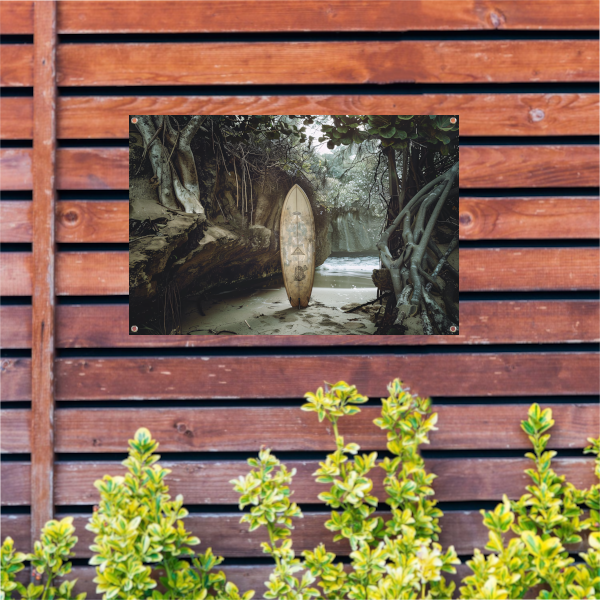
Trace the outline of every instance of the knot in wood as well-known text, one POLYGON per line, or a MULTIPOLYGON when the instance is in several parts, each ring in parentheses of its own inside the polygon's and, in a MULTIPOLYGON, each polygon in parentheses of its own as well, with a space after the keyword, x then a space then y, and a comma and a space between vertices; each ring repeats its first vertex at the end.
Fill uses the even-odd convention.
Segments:
POLYGON ((65 222, 70 223, 74 223, 78 221, 79 217, 78 213, 75 210, 71 209, 62 215, 65 222))
POLYGON ((177 425, 176 423, 176 428, 179 433, 184 433, 187 431, 187 427, 185 423, 178 423, 177 425))
POLYGON ((472 217, 470 213, 461 213, 459 217, 460 224, 465 225, 470 225, 472 221, 472 217))

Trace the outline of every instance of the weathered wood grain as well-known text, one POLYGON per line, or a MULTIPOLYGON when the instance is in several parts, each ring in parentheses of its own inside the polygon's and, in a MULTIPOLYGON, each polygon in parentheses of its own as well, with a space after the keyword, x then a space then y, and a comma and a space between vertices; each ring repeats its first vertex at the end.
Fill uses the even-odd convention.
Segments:
MULTIPOLYGON (((432 483, 437 501, 499 501, 504 493, 511 499, 518 499, 532 480, 523 472, 532 466, 531 460, 523 458, 471 458, 449 459, 425 459, 425 468, 438 476, 432 483)), ((240 497, 233 489, 231 480, 247 473, 251 469, 244 461, 173 462, 161 461, 162 466, 171 470, 165 481, 169 485, 171 496, 182 494, 187 504, 210 504, 237 505, 240 497)), ((93 483, 107 474, 115 475, 124 474, 125 468, 118 462, 58 462, 55 466, 55 505, 94 505, 99 501, 99 494, 93 483)), ((25 462, 5 462, 0 465, 2 480, 2 504, 7 506, 30 505, 29 475, 30 465, 25 462)), ((312 475, 319 466, 318 460, 285 461, 286 467, 296 469, 297 473, 291 486, 296 503, 319 504, 318 494, 327 489, 325 485, 316 483, 312 475)), ((555 458, 552 463, 553 469, 579 488, 587 488, 594 484, 593 458, 555 458)), ((383 499, 383 470, 377 469, 372 472, 373 495, 383 499)))
POLYGON ((1 176, 0 185, 2 190, 18 191, 32 189, 32 149, 28 148, 0 148, 0 170, 1 176))
POLYGON ((454 394, 466 396, 497 395, 594 394, 598 392, 598 362, 595 353, 572 353, 525 354, 513 353, 491 354, 433 354, 342 356, 306 356, 291 358, 273 356, 183 358, 60 359, 56 367, 56 397, 61 400, 98 399, 257 398, 301 398, 307 390, 315 389, 326 381, 352 381, 364 394, 375 396, 386 395, 386 385, 400 375, 412 389, 426 395, 454 394))
MULTIPOLYGON (((587 145, 539 146, 508 146, 461 146, 461 159, 460 182, 461 188, 526 187, 596 187, 599 183, 597 164, 600 156, 598 146, 587 145)), ((128 148, 60 148, 57 153, 57 188, 62 189, 86 190, 95 189, 128 189, 128 148)), ((0 166, 3 172, 2 190, 31 190, 31 148, 0 149, 0 166)))
POLYGON ((0 372, 2 376, 2 386, 0 386, 0 401, 10 401, 31 400, 31 358, 2 358, 0 361, 0 372))
MULTIPOLYGON (((0 321, 3 325, 0 329, 0 347, 3 349, 16 349, 29 348, 31 345, 31 305, 2 305, 0 308, 0 321)), ((57 310, 57 322, 60 318, 57 310)))
POLYGON ((0 202, 0 242, 5 243, 11 242, 22 243, 30 243, 32 240, 32 201, 17 201, 13 200, 0 202))
POLYGON ((7 252, 2 257, 2 261, 0 261, 1 287, 2 296, 21 296, 19 295, 31 296, 32 290, 32 254, 23 252, 7 252))
POLYGON ((0 424, 2 435, 0 442, 0 452, 3 454, 20 453, 29 454, 31 451, 31 410, 27 409, 18 409, 14 410, 0 410, 1 421, 0 424))
MULTIPOLYGON (((598 27, 598 3, 594 0, 570 0, 568 7, 550 0, 537 0, 535 4, 525 3, 520 0, 503 0, 501 7, 496 3, 484 0, 456 0, 450 12, 445 1, 411 2, 401 6, 392 0, 329 0, 325 2, 310 0, 277 1, 267 0, 254 1, 250 12, 244 1, 229 1, 225 4, 216 0, 205 0, 183 5, 174 12, 170 3, 163 1, 124 2, 90 1, 83 3, 67 2, 59 4, 58 19, 59 33, 74 33, 255 32, 300 31, 372 31, 526 29, 587 30, 598 27), (153 14, 150 22, 143 14, 153 14)), ((33 33, 32 1, 17 1, 0 3, 0 34, 33 33)))
POLYGON ((116 201, 62 201, 57 204, 57 242, 129 242, 128 220, 129 210, 128 202, 116 201))
MULTIPOLYGON (((2 484, 0 488, 0 502, 2 506, 13 506, 30 505, 31 501, 31 466, 29 462, 6 462, 0 462, 0 483, 2 484)), ((25 533, 30 538, 29 531, 25 533)))
POLYGON ((57 294, 62 295, 128 295, 128 252, 62 252, 57 257, 57 294))
MULTIPOLYGON (((56 208, 56 241, 60 243, 93 242, 129 242, 128 221, 128 201, 57 201, 56 208)), ((0 242, 32 242, 31 222, 32 218, 32 203, 28 201, 9 201, 0 203, 0 242)))
MULTIPOLYGON (((248 533, 246 524, 240 524, 241 513, 237 512, 222 512, 207 514, 191 514, 183 521, 186 529, 201 539, 200 552, 210 547, 215 555, 227 558, 246 558, 263 556, 261 543, 268 540, 268 534, 262 529, 248 533)), ((484 547, 487 543, 489 530, 482 523, 483 516, 477 510, 446 511, 440 521, 441 532, 439 542, 445 548, 453 545, 459 555, 472 555, 475 547, 488 554, 484 547)), ((350 547, 346 540, 333 543, 333 534, 325 528, 325 523, 330 517, 329 513, 303 512, 303 518, 294 521, 293 542, 295 551, 312 550, 322 542, 328 551, 340 556, 349 556, 350 547)), ((20 531, 29 524, 30 515, 2 515, 1 520, 3 535, 12 537, 20 551, 30 551, 30 544, 20 531)), ((72 514, 78 540, 74 550, 78 558, 92 556, 89 547, 93 542, 94 534, 84 529, 90 516, 86 514, 72 514)), ((586 551, 588 544, 583 541, 568 547, 570 552, 586 551)), ((374 514, 386 520, 390 519, 390 512, 378 511, 374 514)))
POLYGON ((473 83, 547 81, 596 81, 598 77, 598 44, 592 40, 512 40, 508 41, 415 41, 381 42, 242 42, 87 44, 64 44, 59 47, 57 81, 62 86, 185 85, 305 84, 424 83, 473 83))
MULTIPOLYGON (((600 254, 597 248, 577 248, 465 249, 460 251, 460 290, 465 291, 558 290, 598 290, 598 267, 600 254)), ((57 295, 128 295, 128 252, 62 252, 57 255, 57 295)), ((2 293, 8 296, 31 295, 31 257, 29 253, 12 252, 6 254, 0 267, 3 277, 2 293)))
MULTIPOLYGON (((128 252, 60 252, 56 258, 56 295, 128 295, 128 252)), ((16 252, 7 254, 3 259, 1 269, 4 279, 2 289, 3 296, 31 295, 31 254, 16 252)))
MULTIPOLYGON (((460 239, 471 240, 497 239, 594 239, 600 235, 599 222, 600 203, 598 197, 516 197, 484 198, 462 197, 460 201, 460 239)), ((128 222, 128 201, 74 201, 57 202, 57 242, 129 242, 128 222)), ((0 242, 31 242, 31 201, 9 201, 0 203, 0 242)))
MULTIPOLYGON (((228 408, 207 408, 145 409, 142 421, 159 443, 161 452, 252 452, 263 445, 275 451, 335 451, 335 443, 326 426, 319 424, 316 415, 302 411, 298 407, 228 408)), ((531 444, 519 425, 527 416, 527 406, 501 405, 441 405, 433 407, 438 416, 438 430, 431 433, 429 450, 529 449, 531 444), (468 422, 469 435, 465 435, 464 428, 468 422)), ((140 424, 140 409, 61 409, 56 412, 55 452, 67 453, 123 452, 140 424)), ((584 448, 600 428, 600 414, 596 404, 557 404, 551 406, 555 423, 548 447, 554 449, 584 448)), ((347 439, 359 444, 362 450, 387 450, 387 435, 372 423, 381 414, 380 407, 361 407, 362 417, 340 421, 340 433, 347 439)), ((2 453, 28 453, 30 449, 29 435, 31 420, 30 410, 1 410, 2 453)))
POLYGON ((58 153, 57 176, 58 185, 60 189, 84 190, 111 189, 129 189, 129 148, 116 148, 61 148, 58 153))
POLYGON ((600 203, 598 197, 575 197, 483 198, 461 197, 459 210, 460 232, 460 240, 507 239, 548 239, 551 235, 553 239, 592 239, 600 237, 600 203))
MULTIPOLYGON (((129 310, 127 305, 62 305, 57 307, 56 345, 61 348, 156 347, 262 347, 368 345, 426 345, 512 343, 571 343, 600 341, 600 303, 592 300, 575 301, 462 301, 460 307, 461 326, 469 335, 449 336, 310 336, 181 336, 129 336, 129 310)), ((25 305, 0 306, 0 319, 3 325, 0 331, 0 346, 4 348, 29 348, 31 344, 30 307, 25 305)))
POLYGON ((598 167, 600 156, 598 145, 573 145, 555 146, 465 146, 461 146, 461 155, 460 184, 461 188, 561 187, 595 187, 599 186, 598 167))
MULTIPOLYGON (((33 84, 33 44, 2 44, 2 62, 0 66, 0 87, 31 87, 33 84)), ((7 4, 2 1, 2 5, 7 4)))
MULTIPOLYGON (((462 136, 493 136, 598 135, 598 94, 571 93, 525 94, 426 94, 418 95, 258 96, 86 96, 62 97, 58 99, 57 120, 58 136, 63 139, 122 139, 128 136, 127 117, 131 114, 299 114, 388 114, 461 114, 460 129, 462 136)), ((2 139, 30 139, 32 135, 32 105, 31 98, 0 98, 0 135, 2 139)))
POLYGON ((31 462, 31 540, 38 540, 39 532, 54 515, 54 411, 55 305, 55 220, 56 202, 55 179, 56 145, 56 51, 57 45, 56 22, 56 0, 36 1, 34 15, 34 97, 33 160, 32 231, 33 235, 32 270, 32 338, 31 369, 32 373, 31 462))
POLYGON ((460 263, 459 286, 462 291, 483 289, 491 291, 520 290, 597 290, 599 285, 600 255, 598 248, 569 248, 469 249, 460 251, 460 263))
MULTIPOLYGON (((32 139, 33 135, 33 98, 29 97, 4 97, 0 99, 0 139, 7 140, 24 139, 22 140, 32 139)), ((10 3, 2 2, 0 5, 0 13, 3 6, 10 3)))

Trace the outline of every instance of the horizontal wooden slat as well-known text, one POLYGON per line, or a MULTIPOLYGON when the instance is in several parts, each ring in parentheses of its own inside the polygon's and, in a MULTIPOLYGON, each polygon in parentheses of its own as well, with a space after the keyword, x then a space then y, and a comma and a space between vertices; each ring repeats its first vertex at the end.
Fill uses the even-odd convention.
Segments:
MULTIPOLYGON (((133 114, 298 114, 383 114, 394 112, 401 114, 461 114, 460 131, 462 136, 491 136, 598 135, 598 94, 559 93, 533 94, 450 94, 339 96, 122 96, 58 97, 57 136, 63 139, 122 139, 128 137, 128 115, 133 114)), ((32 139, 32 99, 25 97, 0 99, 0 136, 4 139, 32 139)))
MULTIPOLYGON (((27 348, 31 346, 32 340, 32 309, 31 305, 25 305, 7 306, 0 306, 0 322, 4 325, 0 329, 0 348, 4 349, 15 348, 27 348)), ((56 318, 57 324, 59 319, 57 309, 56 318)))
POLYGON ((0 442, 0 451, 5 454, 23 453, 27 454, 31 452, 31 410, 27 409, 17 409, 15 410, 4 410, 0 411, 1 420, 0 425, 1 426, 2 438, 0 442))
MULTIPOLYGON (((254 0, 251 12, 244 1, 203 0, 183 5, 174 12, 171 3, 163 0, 135 2, 88 1, 84 3, 70 2, 58 3, 58 33, 80 33, 255 32, 304 31, 370 31, 528 29, 537 30, 586 30, 598 28, 598 4, 596 0, 570 0, 568 7, 553 0, 537 0, 534 5, 517 0, 504 0, 501 5, 489 1, 455 0, 451 11, 447 11, 447 3, 442 0, 429 1, 424 3, 408 2, 400 8, 395 0, 291 0, 275 2, 271 0, 254 0), (152 14, 151 22, 139 15, 152 14)), ((31 1, 0 2, 0 34, 33 33, 33 10, 31 1)))
MULTIPOLYGON (((231 558, 247 558, 264 556, 260 543, 268 540, 268 535, 264 529, 248 533, 247 524, 240 524, 241 513, 231 513, 191 514, 183 521, 186 529, 201 539, 200 551, 211 546, 215 555, 231 558)), ((441 532, 439 542, 445 548, 453 545, 458 555, 472 555, 475 547, 488 554, 484 547, 488 541, 489 530, 482 523, 483 516, 476 510, 446 511, 440 521, 441 532)), ((329 513, 303 512, 303 518, 294 520, 293 543, 296 553, 306 550, 312 550, 322 542, 328 551, 340 556, 349 556, 350 547, 346 540, 333 542, 333 533, 325 529, 325 523, 330 517, 329 513)), ((12 537, 19 551, 30 551, 30 542, 28 534, 29 515, 2 515, 1 520, 3 535, 12 537)), ((91 556, 90 546, 93 542, 94 534, 84 529, 90 516, 86 514, 73 514, 78 542, 73 549, 78 558, 91 556)), ((584 551, 588 546, 586 540, 568 547, 570 552, 584 551)), ((374 516, 380 516, 386 520, 390 518, 389 512, 377 511, 374 516)))
MULTIPOLYGON (((437 475, 433 487, 438 501, 499 501, 504 493, 511 499, 519 498, 531 480, 523 471, 531 467, 531 460, 523 458, 438 458, 425 460, 425 469, 437 475)), ((171 495, 182 494, 186 504, 237 505, 240 497, 233 489, 230 480, 246 474, 250 469, 245 461, 168 462, 163 460, 162 465, 171 470, 165 481, 169 486, 171 495)), ((92 505, 99 501, 99 493, 92 483, 106 474, 116 475, 124 473, 125 469, 119 462, 57 462, 55 470, 55 505, 92 505)), ((0 465, 2 480, 2 505, 30 505, 30 464, 25 462, 5 462, 0 465)), ((292 485, 294 502, 308 504, 321 503, 317 496, 328 487, 315 482, 312 474, 320 466, 317 460, 285 461, 286 467, 298 470, 292 485)), ((559 458, 553 460, 553 467, 559 475, 563 475, 578 488, 587 488, 594 484, 593 458, 559 458)), ((375 469, 372 473, 374 496, 384 498, 383 469, 375 469)))
POLYGON ((598 43, 593 40, 512 40, 508 41, 417 41, 371 42, 244 42, 81 44, 62 44, 57 50, 57 84, 63 86, 188 85, 243 84, 350 84, 407 82, 416 83, 450 83, 556 81, 596 81, 598 77, 598 43))
POLYGON ((576 238, 591 239, 600 237, 600 203, 598 197, 576 197, 482 198, 460 197, 460 240, 507 239, 572 239, 576 238))
MULTIPOLYGON (((361 393, 375 397, 387 396, 386 385, 397 376, 423 395, 463 396, 592 395, 598 394, 599 367, 597 354, 588 352, 508 353, 496 354, 430 354, 347 356, 277 356, 81 359, 58 359, 56 369, 56 400, 88 400, 123 399, 144 400, 161 399, 302 398, 307 391, 314 390, 326 381, 345 380, 357 385, 361 393)), ((30 399, 29 358, 2 360, 3 372, 2 401, 30 399)))
POLYGON ((57 229, 56 234, 57 242, 129 242, 128 222, 129 208, 128 202, 114 201, 58 201, 56 219, 57 229))
POLYGON ((2 358, 0 361, 0 372, 2 376, 2 386, 0 386, 0 401, 31 400, 31 358, 2 358))
MULTIPOLYGON (((588 145, 568 145, 564 146, 462 146, 461 153, 460 188, 525 187, 581 187, 598 186, 598 146, 588 145)), ((128 189, 128 148, 60 148, 57 152, 57 189, 89 190, 94 189, 128 189)), ((0 165, 3 173, 2 190, 31 190, 31 148, 0 149, 0 165)))
POLYGON ((535 146, 461 146, 461 155, 460 188, 531 187, 595 187, 599 186, 598 167, 600 155, 598 146, 588 145, 535 146))
MULTIPOLYGON (((299 407, 263 408, 203 408, 145 409, 142 420, 160 444, 161 452, 194 452, 254 451, 263 445, 277 451, 334 451, 336 444, 324 425, 319 425, 316 415, 301 411, 299 407)), ((429 450, 529 449, 531 444, 519 425, 527 416, 527 406, 501 405, 441 405, 433 408, 438 415, 438 430, 431 433, 429 450), (502 436, 495 435, 498 430, 502 430, 502 436), (471 433, 464 434, 466 425, 471 433)), ((61 453, 124 452, 140 423, 140 409, 60 409, 55 412, 55 451, 61 453)), ((600 428, 600 415, 596 404, 559 404, 551 406, 556 424, 548 448, 583 448, 588 445, 587 438, 594 436, 600 428)), ((363 450, 387 450, 387 435, 372 423, 380 416, 381 408, 362 407, 362 417, 340 421, 340 432, 345 438, 359 444, 363 450)), ((30 410, 1 410, 2 453, 29 453, 30 410)))
MULTIPOLYGON (((288 346, 395 345, 481 344, 500 343, 571 343, 600 341, 600 305, 596 300, 574 301, 504 301, 500 302, 462 301, 460 307, 461 329, 469 334, 454 336, 321 336, 210 336, 129 336, 129 305, 58 305, 56 343, 58 348, 137 347, 288 346)), ((31 348, 31 307, 26 305, 0 306, 0 316, 3 326, 0 332, 0 346, 4 348, 31 348)))
MULTIPOLYGON (((593 239, 600 235, 599 220, 600 203, 598 197, 569 197, 481 198, 461 197, 460 202, 460 239, 470 240, 493 239, 593 239)), ((128 201, 88 201, 58 201, 57 214, 57 242, 129 242, 128 201)), ((31 242, 31 201, 7 201, 0 203, 0 242, 31 242)))
POLYGON ((129 148, 116 148, 62 148, 57 151, 57 189, 83 190, 112 189, 129 189, 129 148))
MULTIPOLYGON (((57 202, 56 219, 56 241, 64 243, 74 242, 129 242, 128 219, 128 201, 106 201, 64 200, 57 202)), ((0 203, 0 242, 32 242, 31 217, 32 201, 6 201, 0 203)))
POLYGON ((524 290, 597 290, 599 286, 600 254, 598 248, 517 248, 465 249, 460 251, 460 267, 459 286, 461 291, 485 290, 490 291, 524 290))
POLYGON ((32 148, 2 148, 0 151, 0 172, 1 176, 0 183, 2 190, 32 190, 32 148))
MULTIPOLYGON (((128 295, 128 252, 61 252, 56 255, 56 283, 57 295, 128 295)), ((3 277, 2 294, 8 296, 31 295, 31 253, 13 252, 4 254, 1 269, 3 277)))
POLYGON ((2 201, 0 204, 0 242, 5 243, 11 242, 24 243, 31 243, 32 239, 32 201, 2 201))
MULTIPOLYGON (((0 139, 7 140, 13 140, 17 139, 21 140, 32 139, 33 135, 33 97, 6 97, 0 98, 0 139)), ((5 2, 0 2, 0 12, 3 5, 9 4, 5 2)))
POLYGON ((31 296, 32 290, 32 284, 31 280, 32 274, 32 254, 24 252, 7 252, 2 254, 2 261, 0 262, 1 286, 1 292, 3 296, 21 296, 19 295, 31 296))
MULTIPOLYGON (((598 248, 530 248, 502 249, 465 249, 460 251, 460 291, 561 290, 597 290, 599 283, 598 278, 599 252, 598 248)), ((128 252, 62 252, 57 255, 57 295, 125 295, 129 293, 128 268, 128 252)), ((29 253, 12 252, 4 254, 1 269, 3 277, 2 294, 8 296, 31 296, 31 257, 29 253)))
MULTIPOLYGON (((33 86, 33 44, 2 44, 2 61, 0 65, 0 87, 29 87, 33 86)), ((6 4, 2 1, 0 4, 6 4)))
POLYGON ((128 252, 87 252, 81 253, 67 252, 57 254, 57 295, 119 295, 128 293, 128 252))
POLYGON ((2 506, 13 506, 30 505, 31 499, 31 466, 29 462, 0 462, 0 481, 2 485, 0 489, 0 502, 2 506))

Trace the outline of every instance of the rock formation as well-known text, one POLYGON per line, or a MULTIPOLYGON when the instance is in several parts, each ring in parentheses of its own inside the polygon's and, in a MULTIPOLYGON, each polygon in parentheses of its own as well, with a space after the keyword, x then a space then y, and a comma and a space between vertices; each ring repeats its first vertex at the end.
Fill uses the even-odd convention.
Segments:
POLYGON ((325 208, 318 203, 309 182, 304 178, 296 178, 283 171, 270 173, 265 182, 254 186, 252 224, 238 209, 240 188, 234 172, 227 172, 221 165, 220 173, 208 152, 195 153, 203 203, 206 208, 206 215, 188 214, 164 207, 158 201, 157 189, 151 180, 152 173, 148 165, 143 167, 136 176, 143 150, 141 138, 132 133, 130 139, 130 304, 131 310, 143 311, 162 298, 167 285, 174 281, 180 294, 194 295, 226 285, 255 281, 281 273, 279 246, 279 221, 286 194, 295 183, 301 185, 310 200, 314 215, 317 235, 316 246, 316 266, 322 264, 331 253, 330 230, 330 218, 325 208))

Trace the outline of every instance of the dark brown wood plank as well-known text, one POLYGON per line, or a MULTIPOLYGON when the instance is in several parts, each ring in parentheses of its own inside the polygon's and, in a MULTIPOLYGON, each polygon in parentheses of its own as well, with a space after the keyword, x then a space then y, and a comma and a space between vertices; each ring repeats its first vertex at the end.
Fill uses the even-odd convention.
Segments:
POLYGON ((29 348, 31 345, 31 305, 4 305, 0 307, 0 321, 3 325, 0 329, 0 347, 4 349, 15 348, 29 348))
POLYGON ((127 252, 62 252, 57 255, 57 295, 128 295, 128 277, 129 269, 127 252))
POLYGON ((61 189, 82 190, 109 189, 129 189, 129 148, 116 148, 105 147, 103 148, 63 148, 59 149, 57 161, 57 187, 61 189))
MULTIPOLYGON (((21 139, 25 140, 33 138, 33 98, 29 97, 4 97, 0 99, 0 139, 8 140, 21 139)), ((10 3, 4 2, 0 2, 0 13, 3 7, 10 3)))
POLYGON ((65 243, 84 242, 129 242, 128 222, 129 210, 128 202, 116 201, 60 201, 57 205, 57 241, 65 243))
POLYGON ((31 410, 27 409, 0 410, 1 420, 0 424, 2 434, 0 452, 4 454, 24 453, 27 454, 31 452, 31 410))
POLYGON ((522 290, 597 290, 599 285, 600 255, 598 248, 567 248, 471 249, 460 251, 460 279, 459 284, 461 291, 484 290, 493 291, 522 290))
MULTIPOLYGON (((29 533, 31 525, 31 518, 29 514, 2 514, 0 517, 0 526, 3 538, 10 537, 14 540, 16 550, 22 552, 31 552, 32 548, 31 541, 29 533)), ((82 516, 74 517, 79 520, 82 516)), ((81 552, 85 551, 82 547, 81 552)))
MULTIPOLYGON (((599 183, 597 166, 599 158, 598 146, 588 145, 563 145, 559 146, 462 146, 461 151, 461 167, 460 180, 461 188, 526 187, 596 187, 599 183)), ((128 148, 60 148, 57 153, 57 189, 128 189, 128 148)), ((2 190, 31 190, 31 148, 0 149, 0 165, 5 176, 2 182, 2 190)))
POLYGON ((414 83, 460 83, 582 81, 598 81, 598 43, 592 40, 511 40, 507 41, 417 41, 371 42, 242 42, 86 44, 64 44, 59 47, 57 81, 60 86, 78 86, 264 84, 350 84, 407 82, 414 83))
POLYGON ((279 398, 302 398, 307 391, 316 390, 324 381, 341 380, 353 382, 363 394, 378 397, 387 395, 386 385, 400 375, 408 386, 422 395, 492 396, 503 395, 570 395, 598 393, 599 366, 596 354, 584 352, 558 353, 436 354, 277 357, 273 356, 81 359, 59 359, 56 368, 56 398, 62 400, 140 399, 279 398))
MULTIPOLYGON (((56 346, 68 348, 120 347, 244 347, 372 345, 421 345, 515 343, 571 343, 600 341, 600 303, 592 300, 561 301, 463 301, 460 306, 462 327, 469 335, 450 336, 316 336, 248 336, 129 336, 129 305, 62 305, 57 307, 56 346)), ((31 307, 24 305, 0 306, 0 319, 3 325, 0 331, 0 346, 4 348, 29 348, 31 344, 31 307)))
POLYGON ((388 0, 383 1, 347 0, 274 2, 266 0, 253 1, 251 12, 243 1, 222 3, 216 0, 185 4, 177 11, 173 11, 169 2, 120 2, 116 4, 107 1, 91 2, 81 5, 66 3, 59 12, 61 32, 225 32, 248 31, 397 31, 420 30, 521 29, 587 29, 598 26, 598 2, 576 0, 568 10, 548 0, 539 1, 536 7, 515 0, 503 1, 501 7, 491 1, 476 2, 460 0, 454 2, 452 11, 447 11, 447 4, 440 0, 421 3, 408 3, 400 8, 396 2, 388 0), (139 15, 152 12, 154 23, 149 23, 139 15))
MULTIPOLYGON (((462 301, 460 307, 461 328, 469 334, 457 336, 310 336, 251 336, 129 336, 129 317, 128 306, 111 305, 59 306, 58 347, 151 347, 246 346, 333 345, 416 345, 459 344, 593 342, 599 340, 599 305, 597 301, 523 301, 501 302, 470 302, 462 301), (107 322, 114 324, 111 328, 104 327, 107 322)), ((16 333, 25 345, 8 347, 27 347, 27 331, 19 329, 16 333)))
MULTIPOLYGON (((33 83, 33 44, 2 44, 2 63, 0 66, 0 87, 31 87, 33 83)), ((1 2, 2 6, 7 3, 1 2)))
MULTIPOLYGON (((170 2, 122 2, 90 1, 83 3, 68 2, 59 4, 58 19, 59 33, 228 32, 307 31, 373 31, 510 29, 585 30, 597 28, 598 18, 598 2, 594 0, 569 0, 569 8, 552 0, 538 0, 534 5, 520 0, 504 0, 500 8, 497 3, 488 1, 458 0, 453 3, 453 9, 448 12, 446 3, 440 0, 423 3, 407 3, 400 9, 394 0, 330 0, 323 2, 312 0, 297 0, 282 2, 264 0, 254 1, 250 12, 243 1, 230 1, 225 5, 217 0, 203 0, 181 6, 177 11, 173 11, 170 2), (141 15, 150 12, 154 15, 151 23, 141 15)), ((33 33, 32 1, 0 2, 0 34, 33 33)))
POLYGON ((548 239, 551 235, 553 239, 592 239, 600 237, 600 203, 598 197, 576 197, 482 198, 460 197, 460 240, 502 239, 548 239))
MULTIPOLYGON (((126 138, 128 134, 127 117, 131 114, 296 114, 300 112, 312 114, 383 114, 393 111, 409 114, 461 114, 460 129, 463 136, 491 136, 598 135, 598 94, 573 93, 533 94, 455 94, 328 96, 120 96, 63 97, 58 99, 58 137, 64 139, 113 139, 126 138), (494 119, 490 120, 489 114, 494 114, 494 119)), ((30 98, 0 98, 0 135, 4 139, 30 139, 32 134, 32 102, 30 98)))
POLYGON ((2 358, 0 361, 0 372, 2 376, 2 385, 0 388, 0 400, 4 402, 9 401, 31 400, 31 358, 2 358))
POLYGON ((31 280, 32 272, 32 257, 31 253, 21 252, 12 252, 4 254, 0 263, 0 273, 2 277, 2 295, 7 296, 31 296, 32 290, 31 280))
MULTIPOLYGON (((31 499, 31 466, 29 462, 8 462, 4 461, 0 463, 0 483, 2 484, 0 488, 0 504, 3 506, 15 506, 30 505, 31 499)), ((26 531, 26 535, 31 541, 30 531, 26 531)))
POLYGON ((22 201, 12 200, 0 202, 0 242, 5 243, 9 242, 28 243, 32 241, 32 201, 22 201))
MULTIPOLYGON (((56 241, 61 243, 92 242, 129 242, 128 221, 128 201, 106 201, 64 200, 56 202, 56 241)), ((0 203, 0 242, 32 242, 32 203, 28 201, 6 201, 0 203)))
MULTIPOLYGON (((128 295, 128 252, 62 252, 57 254, 56 261, 56 289, 57 295, 128 295)), ((6 254, 0 267, 3 277, 3 294, 7 296, 31 295, 31 254, 14 252, 6 254)))
MULTIPOLYGON (((235 512, 224 512, 207 514, 190 514, 184 521, 185 528, 201 540, 200 550, 211 547, 215 555, 227 558, 248 558, 264 556, 260 544, 268 539, 267 533, 262 529, 248 533, 246 524, 240 524, 241 513, 235 512)), ((475 548, 479 548, 484 554, 489 552, 484 548, 488 541, 489 530, 482 523, 483 516, 477 510, 446 511, 440 521, 441 532, 439 542, 445 548, 453 544, 458 555, 472 555, 475 548)), ((333 542, 333 534, 325 528, 325 523, 330 517, 329 513, 303 512, 303 518, 294 520, 293 543, 294 550, 298 553, 304 550, 311 550, 323 543, 328 552, 333 552, 338 556, 349 556, 350 547, 346 540, 333 542)), ((23 536, 22 531, 30 521, 29 515, 6 515, 1 517, 3 535, 12 537, 19 551, 30 551, 29 540, 23 536)), ((90 516, 86 514, 72 514, 78 540, 74 548, 77 558, 92 556, 89 546, 93 543, 94 534, 84 529, 90 516)), ((588 545, 586 540, 568 547, 570 552, 586 551, 588 545)), ((378 511, 374 514, 388 520, 390 516, 389 512, 378 511)))
POLYGON ((32 149, 28 148, 0 148, 0 171, 2 175, 1 185, 1 189, 13 191, 28 190, 32 190, 32 149))
POLYGON ((55 180, 56 146, 56 51, 57 45, 56 22, 56 0, 38 0, 35 5, 34 16, 34 99, 32 232, 33 236, 32 269, 32 349, 31 360, 32 382, 31 429, 31 539, 36 540, 45 524, 54 517, 54 406, 55 310, 55 221, 56 203, 55 180))
MULTIPOLYGON (((461 291, 560 290, 598 290, 598 275, 599 253, 598 248, 530 248, 512 249, 502 248, 498 249, 465 249, 460 251, 460 287, 461 291)), ((128 252, 62 252, 57 255, 57 295, 127 295, 129 291, 128 272, 128 252)), ((31 257, 29 253, 12 252, 6 254, 0 267, 3 277, 3 294, 7 296, 31 295, 31 257)))
MULTIPOLYGON (((433 483, 436 499, 441 502, 461 502, 466 501, 501 500, 504 493, 511 499, 519 498, 531 480, 523 471, 531 467, 531 461, 525 458, 437 458, 425 460, 426 470, 437 475, 433 483)), ((250 469, 245 461, 166 462, 162 465, 172 470, 165 480, 172 495, 182 494, 186 504, 212 504, 237 505, 240 496, 233 489, 230 480, 246 474, 250 469)), ((118 463, 107 462, 95 463, 85 461, 73 463, 59 462, 56 466, 56 505, 96 505, 99 497, 93 482, 107 474, 115 475, 124 473, 124 467, 118 463)), ((294 492, 294 501, 303 504, 321 504, 317 496, 328 488, 325 484, 316 483, 312 475, 319 466, 318 461, 285 461, 286 467, 298 470, 291 487, 294 492)), ((554 469, 577 487, 585 489, 598 482, 594 474, 594 460, 590 458, 559 458, 552 462, 554 469)), ((379 498, 384 497, 382 468, 372 472, 373 494, 379 498)))
POLYGON ((0 2, 0 35, 13 34, 33 34, 33 2, 30 0, 23 1, 17 0, 9 2, 0 2))
POLYGON ((561 187, 595 187, 599 186, 598 167, 600 156, 598 146, 590 145, 532 146, 463 146, 461 150, 460 188, 561 187))
MULTIPOLYGON (((160 444, 161 452, 216 452, 239 451, 252 452, 263 445, 277 451, 335 451, 335 441, 313 413, 307 413, 296 407, 263 408, 208 408, 144 409, 143 422, 160 444)), ((438 430, 431 433, 429 450, 524 449, 529 449, 531 444, 519 425, 526 418, 528 406, 502 405, 441 405, 433 408, 438 415, 438 430)), ((62 409, 56 412, 56 452, 67 453, 123 452, 140 424, 140 409, 62 409)), ((600 414, 595 404, 560 404, 551 406, 555 422, 548 448, 583 448, 588 445, 587 439, 600 431, 600 414)), ((381 413, 380 407, 363 407, 361 418, 340 420, 340 432, 345 438, 359 444, 363 450, 387 450, 387 435, 372 423, 381 413)), ((27 427, 27 421, 21 411, 5 410, 2 414, 2 431, 27 427)), ((24 447, 25 442, 16 442, 16 433, 9 433, 6 442, 9 453, 24 447)))

